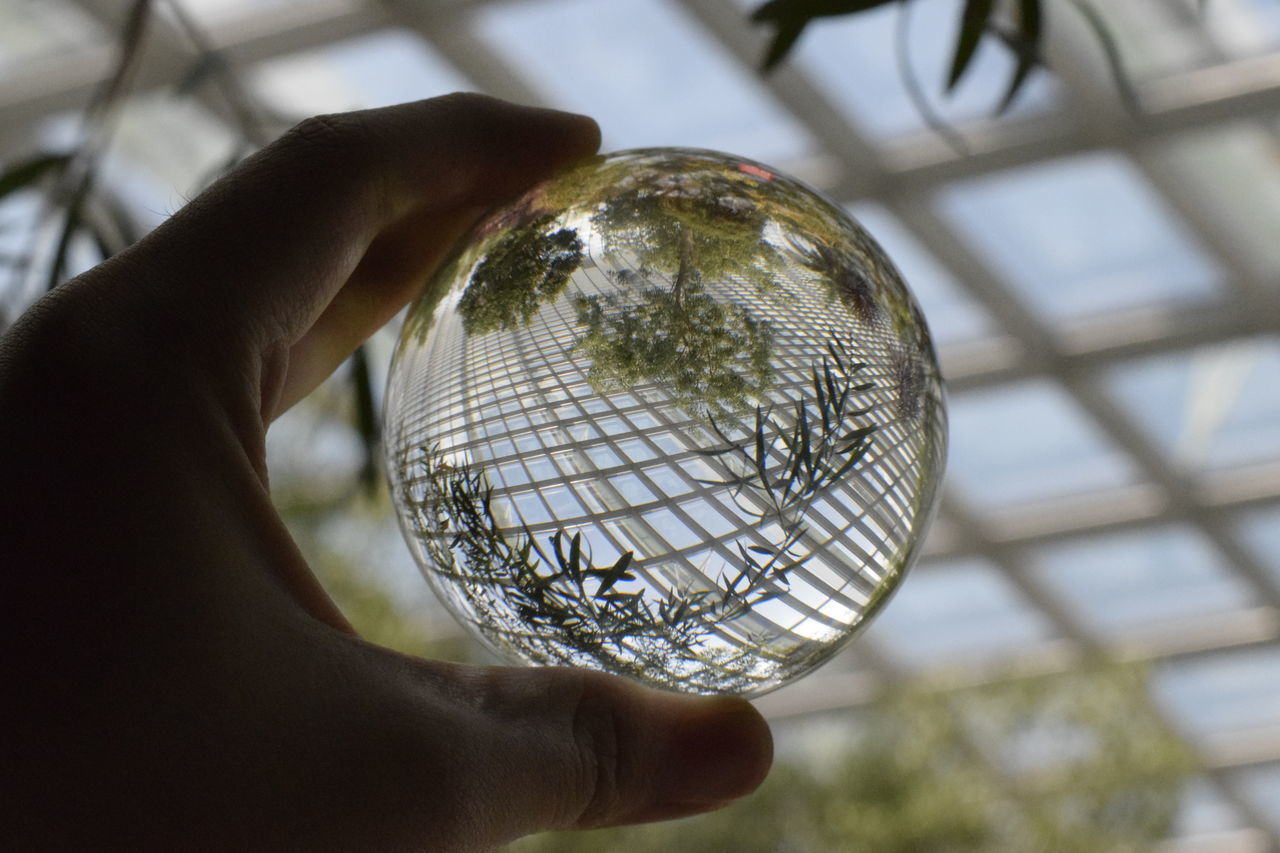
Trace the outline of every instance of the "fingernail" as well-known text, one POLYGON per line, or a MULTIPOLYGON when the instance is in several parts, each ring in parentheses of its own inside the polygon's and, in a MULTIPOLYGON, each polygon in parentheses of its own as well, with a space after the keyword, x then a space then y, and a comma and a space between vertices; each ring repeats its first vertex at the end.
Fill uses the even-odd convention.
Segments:
POLYGON ((693 805, 725 803, 751 792, 761 783, 772 761, 772 738, 762 717, 745 700, 725 697, 701 700, 677 726, 669 741, 668 757, 663 774, 665 783, 664 798, 668 803, 693 805))

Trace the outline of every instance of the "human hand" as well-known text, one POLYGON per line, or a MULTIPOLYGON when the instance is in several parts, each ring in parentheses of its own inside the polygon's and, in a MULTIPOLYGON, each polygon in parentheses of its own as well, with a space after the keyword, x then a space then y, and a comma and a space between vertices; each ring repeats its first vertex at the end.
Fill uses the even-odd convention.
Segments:
POLYGON ((597 673, 564 669, 476 668, 406 657, 360 640, 306 567, 269 499, 263 442, 268 424, 327 376, 359 343, 396 313, 482 211, 596 148, 599 131, 584 117, 516 107, 476 96, 453 97, 305 122, 210 189, 133 248, 53 292, 0 339, 0 668, 0 752, 7 792, 0 799, 0 831, 11 849, 487 849, 531 831, 646 821, 711 810, 757 787, 771 760, 771 740, 760 715, 740 699, 684 697, 657 692, 597 673))

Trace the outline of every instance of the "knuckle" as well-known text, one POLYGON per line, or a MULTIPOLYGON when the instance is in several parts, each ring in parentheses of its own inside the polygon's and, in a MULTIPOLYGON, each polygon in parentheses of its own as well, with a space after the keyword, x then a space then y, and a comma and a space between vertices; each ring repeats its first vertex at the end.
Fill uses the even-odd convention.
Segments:
POLYGON ((365 143, 369 135, 366 123, 360 113, 337 113, 316 115, 305 119, 292 127, 284 137, 284 141, 290 144, 306 147, 313 150, 340 152, 348 151, 365 143))
POLYGON ((573 824, 583 828, 607 824, 620 810, 628 787, 622 758, 623 724, 617 703, 609 700, 607 693, 584 684, 576 703, 572 718, 572 735, 577 763, 579 803, 579 810, 573 824))

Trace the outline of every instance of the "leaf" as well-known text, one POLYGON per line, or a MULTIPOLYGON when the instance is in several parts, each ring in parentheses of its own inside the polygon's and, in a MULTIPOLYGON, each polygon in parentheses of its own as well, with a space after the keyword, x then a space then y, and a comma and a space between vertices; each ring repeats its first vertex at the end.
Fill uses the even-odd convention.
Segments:
POLYGON ((605 593, 617 582, 622 579, 631 580, 635 577, 626 571, 633 559, 634 552, 628 551, 622 555, 619 559, 607 572, 603 577, 598 593, 605 593))
POLYGON ((773 69, 789 54, 808 23, 817 18, 854 14, 893 2, 898 0, 770 0, 752 12, 751 19, 755 24, 768 23, 774 26, 774 37, 762 61, 762 70, 767 72, 773 69))
POLYGON ((40 154, 16 163, 0 175, 0 199, 33 184, 49 172, 61 170, 70 162, 71 156, 64 154, 40 154))
POLYGON ((997 115, 1004 114, 1013 103, 1018 93, 1029 78, 1031 71, 1045 64, 1040 49, 1042 34, 1042 17, 1041 0, 1019 0, 1018 13, 1018 30, 1017 35, 998 30, 998 35, 1015 55, 1017 63, 1005 93, 996 111, 997 115))
POLYGON ((582 535, 579 531, 573 537, 571 541, 569 560, 571 575, 575 582, 579 582, 581 575, 581 545, 582 535))
POLYGON ((961 29, 957 42, 946 87, 947 92, 952 91, 963 76, 976 52, 977 47, 985 31, 994 8, 994 0, 967 0, 962 14, 961 29))
MULTIPOLYGON (((373 395, 371 373, 366 348, 362 344, 352 354, 352 377, 356 408, 356 426, 363 445, 364 456, 358 478, 368 494, 372 495, 376 492, 378 481, 378 452, 380 433, 377 413, 373 395)), ((490 496, 487 492, 484 499, 485 513, 489 516, 490 496)))
POLYGON ((746 549, 765 556, 773 556, 776 552, 772 549, 757 545, 749 545, 746 549))

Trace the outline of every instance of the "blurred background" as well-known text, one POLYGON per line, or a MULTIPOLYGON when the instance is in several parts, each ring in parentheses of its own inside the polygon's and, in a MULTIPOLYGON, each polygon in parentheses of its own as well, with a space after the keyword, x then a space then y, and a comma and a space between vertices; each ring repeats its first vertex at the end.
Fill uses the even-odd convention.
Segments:
MULTIPOLYGON (((818 673, 757 701, 778 731, 778 767, 761 792, 723 814, 638 829, 532 838, 512 847, 524 851, 1148 850, 1267 851, 1280 845, 1280 67, 1280 1, 1254 0, 997 3, 957 86, 946 91, 965 4, 958 0, 843 4, 859 13, 813 21, 771 73, 760 71, 774 29, 751 22, 754 0, 0 0, 0 329, 48 288, 138 239, 231 165, 305 116, 469 90, 589 113, 602 123, 605 150, 651 145, 706 146, 761 160, 812 184, 846 206, 882 242, 918 295, 933 330, 950 391, 951 455, 945 495, 923 557, 878 622, 818 673), (1040 39, 1019 39, 1031 5, 1043 13, 1040 39), (1022 57, 1027 74, 1007 109, 999 110, 1022 57)), ((327 585, 367 636, 413 653, 487 661, 434 601, 399 536, 377 467, 376 415, 395 329, 386 329, 330 382, 270 433, 274 497, 327 585)))

